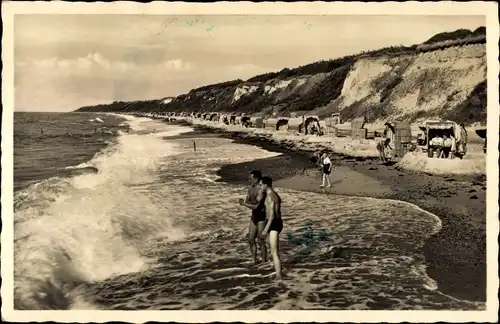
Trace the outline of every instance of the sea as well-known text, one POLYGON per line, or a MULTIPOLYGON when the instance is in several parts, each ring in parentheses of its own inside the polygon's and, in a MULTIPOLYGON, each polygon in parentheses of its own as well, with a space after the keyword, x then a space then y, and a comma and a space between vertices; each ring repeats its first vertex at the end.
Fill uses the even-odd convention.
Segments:
POLYGON ((254 146, 236 143, 229 139, 195 132, 189 127, 169 124, 164 121, 138 117, 87 113, 14 113, 14 307, 20 310, 185 310, 216 309, 220 310, 285 309, 359 310, 372 309, 482 309, 485 304, 452 298, 440 292, 437 283, 427 275, 422 246, 429 236, 438 232, 441 226, 439 218, 411 204, 398 201, 358 197, 330 195, 277 188, 283 200, 282 210, 285 227, 279 239, 285 278, 281 283, 275 282, 272 262, 252 266, 247 240, 249 211, 237 203, 247 193, 244 186, 225 182, 217 176, 217 170, 224 165, 247 162, 280 155, 254 146), (311 244, 293 242, 290 238, 303 236, 305 220, 313 227, 327 233, 327 238, 311 244))

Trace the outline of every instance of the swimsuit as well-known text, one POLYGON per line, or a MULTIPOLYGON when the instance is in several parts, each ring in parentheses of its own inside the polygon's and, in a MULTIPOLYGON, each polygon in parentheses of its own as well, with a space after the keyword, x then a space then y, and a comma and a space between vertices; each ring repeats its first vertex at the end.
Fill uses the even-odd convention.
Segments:
MULTIPOLYGON (((263 197, 263 198, 260 202, 259 207, 258 205, 257 209, 252 209, 252 211, 251 220, 254 225, 257 225, 258 223, 266 220, 265 209, 265 203, 264 205, 265 197, 265 193, 263 197)), ((252 204, 257 201, 256 200, 256 199, 252 201, 252 204)))
POLYGON ((269 228, 268 232, 275 231, 276 231, 279 233, 282 231, 283 227, 283 222, 281 218, 277 218, 275 217, 272 222, 269 228))
POLYGON ((325 174, 330 174, 331 161, 330 160, 327 156, 326 158, 322 158, 323 172, 325 174))
POLYGON ((252 211, 251 221, 252 221, 254 225, 257 225, 258 223, 266 220, 265 209, 261 208, 257 208, 259 209, 253 210, 252 211))

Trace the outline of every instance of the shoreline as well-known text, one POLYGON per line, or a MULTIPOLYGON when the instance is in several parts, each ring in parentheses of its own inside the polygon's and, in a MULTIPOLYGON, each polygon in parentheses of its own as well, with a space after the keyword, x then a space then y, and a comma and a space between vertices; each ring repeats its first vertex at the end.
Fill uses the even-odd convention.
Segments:
MULTIPOLYGON (((428 275, 437 282, 439 291, 455 298, 482 302, 486 301, 486 195, 485 176, 475 175, 435 175, 382 165, 374 157, 353 157, 329 151, 334 167, 332 174, 332 187, 329 194, 347 195, 397 200, 411 203, 439 217, 442 223, 442 229, 426 241, 423 250, 428 275)), ((241 132, 233 132, 202 125, 183 123, 196 131, 192 134, 207 133, 231 139, 237 143, 257 146, 269 151, 282 153, 276 157, 222 166, 217 173, 220 182, 246 184, 249 170, 258 169, 275 180, 276 186, 303 191, 321 192, 319 172, 309 159, 316 148, 304 146, 299 147, 289 142, 278 142, 269 137, 241 132)))

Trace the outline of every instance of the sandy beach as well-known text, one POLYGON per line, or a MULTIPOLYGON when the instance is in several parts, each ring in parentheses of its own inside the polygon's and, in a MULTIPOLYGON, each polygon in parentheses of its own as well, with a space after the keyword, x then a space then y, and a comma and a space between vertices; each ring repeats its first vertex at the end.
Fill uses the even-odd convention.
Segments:
MULTIPOLYGON (((428 275, 437 281, 440 291, 456 298, 479 301, 485 301, 486 269, 485 215, 486 211, 486 177, 478 175, 434 175, 382 165, 374 158, 355 158, 332 153, 334 168, 331 177, 332 188, 324 190, 325 194, 330 194, 391 199, 412 203, 438 216, 443 224, 441 230, 427 240, 423 248, 426 261, 428 275)), ((270 151, 283 153, 276 157, 257 160, 250 162, 223 166, 218 173, 222 181, 241 184, 246 183, 249 170, 257 169, 274 178, 277 187, 322 193, 319 170, 310 161, 311 151, 285 145, 263 138, 249 137, 244 133, 229 133, 211 128, 196 126, 197 131, 216 133, 220 136, 233 139, 235 142, 254 145, 270 151)))

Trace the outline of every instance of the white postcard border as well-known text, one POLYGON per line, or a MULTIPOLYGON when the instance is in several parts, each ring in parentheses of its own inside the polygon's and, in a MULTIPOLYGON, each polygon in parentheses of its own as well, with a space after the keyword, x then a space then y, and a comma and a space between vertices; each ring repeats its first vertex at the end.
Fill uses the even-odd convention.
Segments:
POLYGON ((493 2, 408 2, 404 3, 388 2, 383 3, 343 2, 300 2, 292 3, 272 2, 262 3, 240 2, 236 3, 222 2, 201 4, 177 2, 173 3, 155 2, 146 4, 130 2, 96 3, 66 2, 17 2, 2 2, 3 37, 2 42, 2 99, 3 103, 2 134, 2 213, 3 229, 1 237, 2 319, 9 321, 103 322, 112 321, 137 322, 156 321, 195 322, 203 323, 216 321, 233 322, 380 322, 432 322, 443 321, 460 322, 497 322, 498 304, 498 247, 497 240, 499 231, 498 212, 498 132, 488 132, 487 180, 487 306, 485 311, 309 311, 278 311, 274 310, 258 311, 17 311, 13 309, 13 109, 14 41, 13 37, 14 19, 15 14, 96 14, 203 15, 227 14, 280 15, 287 14, 308 15, 486 15, 487 45, 488 89, 487 101, 488 105, 487 129, 499 129, 498 58, 499 22, 497 17, 498 5, 493 2))

